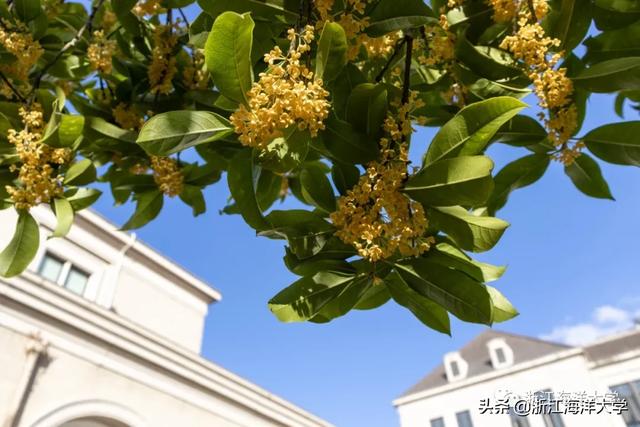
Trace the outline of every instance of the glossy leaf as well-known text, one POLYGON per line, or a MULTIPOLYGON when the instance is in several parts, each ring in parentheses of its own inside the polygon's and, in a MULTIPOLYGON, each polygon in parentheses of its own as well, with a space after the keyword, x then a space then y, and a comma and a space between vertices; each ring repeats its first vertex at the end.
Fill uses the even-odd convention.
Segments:
POLYGON ((615 164, 640 166, 640 121, 631 121, 627 122, 614 123, 601 126, 588 132, 582 139, 591 153, 603 160, 615 164))
POLYGON ((380 0, 369 14, 370 24, 366 27, 365 32, 370 36, 375 37, 379 37, 394 31, 419 27, 429 22, 435 21, 432 10, 425 3, 420 0, 380 0))
POLYGON ((451 335, 450 320, 447 311, 439 305, 412 289, 398 272, 393 272, 385 278, 385 284, 394 301, 400 305, 405 307, 414 314, 415 317, 428 327, 445 334, 451 335))
POLYGON ((347 41, 344 29, 338 23, 332 22, 327 22, 324 26, 318 42, 318 48, 316 56, 315 76, 323 80, 323 82, 328 82, 335 79, 347 63, 347 41))
POLYGON ((346 119, 358 131, 374 137, 378 136, 382 131, 382 127, 387 111, 387 91, 384 85, 380 84, 363 83, 355 87, 351 93, 347 102, 346 119))
POLYGON ((573 80, 578 87, 586 89, 590 91, 599 93, 614 92, 621 90, 635 90, 640 89, 640 56, 634 57, 617 58, 597 63, 579 73, 573 80))
POLYGON ((331 155, 340 161, 347 163, 358 164, 364 164, 377 158, 379 150, 378 143, 374 138, 370 138, 354 129, 349 123, 340 120, 334 117, 330 117, 326 122, 326 128, 322 135, 322 140, 324 145, 331 155))
POLYGON ((74 213, 73 208, 70 202, 66 199, 56 198, 53 202, 53 210, 56 216, 57 224, 55 229, 50 237, 62 237, 67 235, 73 223, 74 217, 74 213))
POLYGON ((336 201, 330 181, 323 172, 316 168, 304 168, 300 174, 301 189, 304 198, 310 203, 318 208, 330 213, 336 210, 336 201))
POLYGON ((405 263, 395 264, 395 270, 414 291, 435 302, 460 319, 465 321, 478 323, 491 324, 492 311, 490 297, 486 287, 463 274, 422 258, 417 258, 405 263))
POLYGON ((603 176, 600 168, 596 161, 585 153, 582 153, 574 162, 569 165, 565 166, 565 173, 569 176, 576 187, 583 193, 592 197, 608 199, 613 200, 609 187, 603 176))
POLYGON ((35 256, 39 247, 40 233, 38 225, 34 218, 26 211, 18 211, 17 224, 12 239, 0 254, 0 276, 8 278, 15 276, 23 272, 31 262, 35 256))
POLYGON ((251 150, 242 150, 233 159, 229 165, 227 178, 230 191, 239 211, 246 223, 256 230, 259 231, 270 228, 269 224, 264 218, 256 198, 256 185, 260 172, 260 166, 255 166, 251 150))
POLYGON ((499 291, 495 288, 490 286, 486 286, 488 292, 490 296, 492 308, 492 323, 500 323, 511 319, 519 315, 518 311, 513 306, 509 300, 499 291))
POLYGON ((181 110, 158 114, 150 118, 141 129, 136 142, 149 154, 159 156, 167 156, 197 145, 215 141, 225 137, 234 132, 227 119, 213 112, 181 110))
POLYGON ((481 252, 491 249, 499 240, 509 224, 498 218, 482 216, 476 216, 471 214, 463 208, 459 207, 435 207, 428 210, 427 216, 430 220, 430 225, 435 228, 445 232, 463 249, 476 252, 481 252))
POLYGON ((207 68, 216 86, 225 97, 235 102, 247 104, 246 94, 250 90, 253 79, 253 72, 251 60, 251 51, 252 47, 254 22, 249 14, 240 14, 233 12, 225 12, 217 17, 209 34, 205 47, 205 60, 207 68))
POLYGON ((140 228, 156 218, 162 209, 164 197, 161 191, 153 190, 135 196, 136 204, 135 210, 133 214, 126 223, 122 226, 121 230, 128 230, 140 228))
POLYGON ((97 172, 93 162, 89 159, 83 159, 71 165, 64 175, 64 179, 63 183, 66 185, 85 185, 95 181, 97 176, 97 172))
POLYGON ((491 139, 501 126, 523 109, 527 105, 518 100, 510 97, 497 97, 472 104, 464 108, 452 119, 445 124, 436 135, 430 145, 424 157, 424 166, 441 159, 453 157, 459 155, 473 155, 482 153, 491 139))
POLYGON ((493 163, 487 156, 463 156, 445 159, 431 163, 409 178, 405 185, 404 192, 412 198, 426 206, 451 206, 455 205, 476 206, 481 205, 487 200, 493 189, 493 181, 491 175, 493 163))
POLYGON ((494 181, 495 185, 493 192, 488 203, 489 212, 494 213, 505 205, 510 193, 514 190, 528 186, 539 180, 544 174, 547 169, 550 162, 549 156, 545 154, 533 154, 516 160, 508 164, 496 174, 494 181))

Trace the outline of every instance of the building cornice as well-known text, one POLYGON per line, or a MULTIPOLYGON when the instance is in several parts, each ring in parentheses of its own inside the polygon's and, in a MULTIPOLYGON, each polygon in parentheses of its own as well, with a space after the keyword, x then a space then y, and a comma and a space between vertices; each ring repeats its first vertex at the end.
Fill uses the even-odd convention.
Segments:
MULTIPOLYGON (((8 280, 0 279, 0 298, 8 300, 21 306, 20 312, 36 311, 40 315, 50 319, 53 323, 57 322, 100 345, 120 350, 128 358, 148 364, 165 374, 179 378, 181 382, 195 388, 203 388, 214 395, 218 395, 269 419, 275 420, 285 426, 316 427, 330 427, 330 424, 230 372, 127 320, 108 310, 87 301, 53 284, 46 282, 33 273, 25 272, 22 276, 8 280)), ((53 348, 62 341, 43 334, 53 348)), ((0 325, 8 326, 8 320, 0 318, 0 325)))
POLYGON ((465 379, 430 389, 421 391, 401 397, 393 401, 393 405, 396 407, 411 403, 415 401, 431 397, 474 385, 480 383, 532 369, 573 357, 583 355, 583 349, 579 348, 571 348, 559 352, 518 364, 511 366, 513 367, 493 371, 465 379))
MULTIPOLYGON (((221 293, 204 281, 181 267, 172 260, 162 255, 146 244, 138 239, 132 244, 131 234, 118 230, 116 225, 91 209, 87 209, 77 212, 73 227, 80 227, 92 231, 97 231, 103 235, 99 236, 105 241, 109 241, 119 249, 131 245, 128 256, 139 260, 161 274, 172 277, 176 283, 190 290, 209 303, 216 302, 222 299, 221 293)), ((34 210, 41 224, 52 230, 55 225, 55 218, 48 208, 41 207, 34 210)))

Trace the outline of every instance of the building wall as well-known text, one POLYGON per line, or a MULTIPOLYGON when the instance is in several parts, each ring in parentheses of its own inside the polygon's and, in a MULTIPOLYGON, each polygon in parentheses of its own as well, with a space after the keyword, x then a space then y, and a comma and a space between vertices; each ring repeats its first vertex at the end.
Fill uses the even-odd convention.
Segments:
MULTIPOLYGON (((401 405, 398 410, 402 427, 429 427, 431 419, 443 417, 447 427, 457 427, 455 413, 470 410, 474 427, 511 427, 509 415, 498 415, 480 414, 480 400, 484 398, 493 398, 499 390, 507 390, 523 396, 528 392, 550 389, 555 392, 586 392, 591 395, 597 390, 600 394, 607 392, 607 386, 603 386, 601 381, 592 375, 583 356, 579 354, 562 360, 496 378, 483 381, 401 405)), ((561 415, 566 427, 626 427, 620 416, 600 415, 561 415)), ((544 421, 540 415, 532 415, 527 417, 531 427, 545 427, 544 421)))
POLYGON ((0 354, 0 421, 6 417, 16 394, 16 386, 25 368, 26 354, 24 350, 29 343, 29 331, 41 331, 42 337, 49 342, 48 362, 39 367, 35 381, 28 395, 24 412, 17 427, 32 427, 61 408, 84 402, 107 402, 111 405, 125 408, 142 421, 141 427, 174 427, 178 426, 201 427, 274 427, 283 425, 251 411, 223 396, 185 382, 162 371, 151 363, 133 359, 116 348, 103 346, 51 320, 2 301, 0 305, 0 344, 3 350, 0 354))
MULTIPOLYGON (((126 244, 109 237, 106 233, 75 225, 64 239, 47 239, 55 225, 55 217, 48 208, 39 208, 32 211, 41 226, 40 250, 27 270, 35 273, 47 251, 62 259, 71 261, 74 265, 91 274, 84 296, 88 300, 113 311, 157 334, 183 346, 198 354, 200 350, 205 318, 208 310, 208 302, 184 286, 179 286, 174 277, 166 277, 155 268, 144 264, 140 256, 130 249, 125 252, 126 244)), ((12 235, 16 218, 15 212, 11 209, 0 211, 0 247, 4 247, 12 235)))

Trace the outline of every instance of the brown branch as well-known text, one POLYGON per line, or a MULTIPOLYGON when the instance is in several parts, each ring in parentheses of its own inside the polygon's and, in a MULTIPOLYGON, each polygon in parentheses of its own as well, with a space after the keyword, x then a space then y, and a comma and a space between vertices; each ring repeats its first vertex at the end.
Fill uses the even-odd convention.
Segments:
POLYGON ((19 91, 15 88, 11 82, 4 74, 4 73, 0 72, 0 77, 16 96, 17 97, 19 98, 21 102, 26 103, 27 99, 21 95, 19 91))
POLYGON ((91 31, 93 23, 93 19, 105 0, 98 0, 96 4, 92 8, 91 12, 85 24, 81 27, 73 38, 63 46, 63 47, 56 55, 52 61, 45 65, 36 78, 35 83, 29 95, 31 97, 35 94, 35 90, 39 88, 42 79, 48 70, 67 52, 75 46, 87 30, 91 31))
POLYGON ((404 77, 403 86, 402 101, 401 99, 402 104, 407 103, 409 99, 410 89, 410 78, 412 61, 413 39, 413 35, 407 34, 404 38, 406 42, 406 49, 405 62, 404 77))
POLYGON ((375 82, 380 82, 384 76, 391 64, 394 60, 398 54, 401 48, 404 44, 406 42, 406 38, 403 38, 397 43, 391 56, 386 63, 383 68, 378 74, 375 78, 375 82))

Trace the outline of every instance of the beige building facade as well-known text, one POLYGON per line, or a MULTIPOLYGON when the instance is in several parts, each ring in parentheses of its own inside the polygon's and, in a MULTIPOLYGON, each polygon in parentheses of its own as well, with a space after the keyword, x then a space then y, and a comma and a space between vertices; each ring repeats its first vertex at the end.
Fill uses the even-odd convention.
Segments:
MULTIPOLYGON (((93 212, 80 212, 68 236, 62 239, 46 239, 55 227, 55 216, 46 208, 33 211, 41 227, 41 248, 27 271, 13 279, 0 279, 0 426, 7 427, 322 427, 330 424, 201 357, 200 353, 205 318, 211 304, 221 299, 220 293, 130 235, 116 230, 115 226, 93 212)), ((15 213, 0 210, 0 246, 6 245, 12 235, 15 213)))

